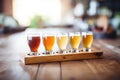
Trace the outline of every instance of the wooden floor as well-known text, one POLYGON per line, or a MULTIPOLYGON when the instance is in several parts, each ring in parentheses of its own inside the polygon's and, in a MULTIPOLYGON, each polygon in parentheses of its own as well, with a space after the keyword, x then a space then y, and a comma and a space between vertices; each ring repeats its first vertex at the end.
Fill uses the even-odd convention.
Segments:
MULTIPOLYGON (((92 47, 92 48, 101 49, 103 50, 104 54, 104 55, 103 59, 96 59, 86 60, 70 61, 60 62, 46 63, 30 65, 25 65, 23 61, 24 57, 23 56, 24 54, 22 53, 25 53, 29 51, 29 49, 27 45, 26 34, 31 31, 32 33, 32 30, 27 30, 27 31, 7 36, 1 36, 0 39, 0 80, 120 80, 120 38, 119 38, 112 40, 106 40, 108 39, 103 40, 99 39, 100 40, 94 40, 92 47)), ((49 31, 52 30, 52 29, 48 30, 50 29, 42 30, 36 30, 36 32, 40 32, 42 34, 41 32, 49 31)), ((40 51, 44 50, 44 48, 42 47, 40 47, 40 51)), ((57 32, 58 29, 53 29, 53 30, 57 32)), ((42 43, 41 41, 41 46, 43 46, 42 43)), ((56 45, 55 48, 57 48, 56 45)), ((82 48, 81 45, 80 48, 82 48)), ((69 29, 68 31, 70 31, 69 29)))

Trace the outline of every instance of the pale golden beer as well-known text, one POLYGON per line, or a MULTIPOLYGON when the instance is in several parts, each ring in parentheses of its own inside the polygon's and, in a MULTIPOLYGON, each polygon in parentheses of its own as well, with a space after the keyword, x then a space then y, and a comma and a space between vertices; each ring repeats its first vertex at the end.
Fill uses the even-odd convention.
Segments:
POLYGON ((82 41, 84 48, 88 49, 92 47, 91 46, 93 41, 93 33, 91 32, 83 32, 82 34, 83 38, 82 36, 82 41))
POLYGON ((60 50, 65 50, 68 43, 68 35, 64 33, 59 33, 57 36, 57 43, 60 50))
POLYGON ((69 33, 70 43, 71 46, 73 50, 74 52, 74 50, 77 51, 80 44, 82 38, 80 34, 80 32, 77 32, 73 33, 69 33))

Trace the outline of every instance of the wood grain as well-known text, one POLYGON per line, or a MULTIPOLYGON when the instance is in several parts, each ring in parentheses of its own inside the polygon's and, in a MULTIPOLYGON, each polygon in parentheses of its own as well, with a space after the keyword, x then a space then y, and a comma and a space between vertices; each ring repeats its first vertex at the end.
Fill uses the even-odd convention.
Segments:
POLYGON ((93 50, 90 52, 83 52, 75 53, 71 53, 67 54, 69 53, 63 54, 56 54, 58 53, 49 55, 45 55, 33 56, 35 55, 31 56, 29 55, 25 56, 25 64, 30 64, 39 63, 50 62, 61 61, 76 60, 87 59, 91 59, 102 58, 103 56, 103 52, 99 50, 93 50))
POLYGON ((36 74, 36 73, 38 69, 38 65, 33 65, 25 66, 23 62, 22 62, 20 58, 21 58, 20 56, 22 51, 26 50, 26 47, 24 46, 25 44, 23 36, 23 33, 17 33, 19 34, 14 34, 9 36, 3 37, 2 38, 3 40, 1 44, 0 45, 0 80, 34 80, 36 77, 35 78, 36 74))
POLYGON ((85 60, 81 60, 79 61, 75 61, 61 62, 62 70, 62 80, 98 80, 98 76, 96 75, 95 74, 88 66, 84 61, 85 60))
POLYGON ((85 59, 85 62, 90 69, 92 70, 99 80, 119 80, 120 78, 120 69, 119 68, 120 64, 115 61, 116 60, 110 59, 99 59, 95 60, 91 60, 87 61, 85 59))
POLYGON ((35 77, 37 70, 38 66, 37 68, 37 65, 35 65, 29 66, 31 65, 27 66, 24 66, 24 64, 20 64, 20 62, 16 61, 0 61, 0 80, 33 80, 35 77))
MULTIPOLYGON (((101 48, 103 51, 104 52, 104 58, 106 58, 106 59, 113 59, 116 60, 117 62, 120 62, 120 52, 119 51, 120 51, 120 49, 114 49, 115 48, 111 49, 111 47, 109 47, 106 44, 104 44, 104 40, 103 40, 103 43, 102 40, 96 40, 96 41, 94 41, 94 46, 92 47, 101 48), (98 45, 98 44, 100 44, 98 45), (102 43, 101 42, 102 42, 102 43)), ((114 45, 111 45, 114 46, 114 45)))
POLYGON ((48 63, 40 64, 39 71, 37 76, 37 80, 60 80, 60 66, 59 62, 54 62, 56 63, 48 63))
POLYGON ((75 61, 63 62, 61 63, 62 69, 62 79, 65 80, 119 80, 120 78, 120 67, 119 69, 120 65, 119 60, 120 60, 120 56, 116 55, 119 53, 116 53, 112 50, 106 46, 104 45, 107 45, 102 43, 98 40, 96 41, 94 41, 92 48, 101 49, 103 50, 104 54, 104 58, 102 59, 86 60, 75 61))
MULTIPOLYGON (((100 39, 98 40, 94 40, 92 47, 94 49, 99 49, 103 50, 104 54, 102 59, 84 60, 72 61, 60 62, 46 63, 30 65, 25 65, 22 61, 21 59, 25 59, 21 56, 21 53, 25 53, 30 51, 29 50, 26 40, 26 33, 33 32, 41 33, 46 32, 50 32, 52 31, 58 33, 58 31, 63 32, 67 32, 70 30, 66 29, 49 29, 40 29, 35 30, 31 29, 24 32, 23 32, 5 36, 7 37, 2 36, 2 38, 0 35, 0 42, 2 39, 2 42, 0 44, 0 80, 120 80, 120 47, 119 49, 120 42, 120 38, 118 38, 114 40, 104 40, 100 39)), ((40 50, 43 50, 44 52, 44 47, 42 48, 43 45, 41 44, 40 50)), ((57 48, 57 46, 54 47, 57 48)), ((82 46, 79 47, 82 48, 82 46)))

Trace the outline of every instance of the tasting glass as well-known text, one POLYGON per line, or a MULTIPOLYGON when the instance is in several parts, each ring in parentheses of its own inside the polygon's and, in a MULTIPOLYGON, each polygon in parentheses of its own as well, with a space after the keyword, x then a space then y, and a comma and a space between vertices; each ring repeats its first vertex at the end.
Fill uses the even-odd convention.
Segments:
POLYGON ((32 55, 37 55, 38 53, 38 47, 39 49, 41 39, 39 34, 28 34, 27 37, 28 45, 30 49, 31 52, 29 53, 32 55))
POLYGON ((83 51, 86 51, 91 52, 91 46, 93 42, 93 32, 91 31, 87 31, 89 32, 82 32, 82 39, 83 47, 84 45, 83 51))
POLYGON ((58 52, 61 53, 66 53, 66 49, 68 42, 68 33, 58 33, 57 36, 57 43, 60 51, 58 52))
POLYGON ((49 54, 53 54, 53 49, 55 42, 55 35, 51 33, 44 33, 43 36, 43 42, 46 52, 44 53, 49 54))
POLYGON ((81 36, 80 32, 70 32, 69 35, 71 48, 72 48, 71 52, 76 52, 76 53, 80 51, 78 50, 81 40, 81 36))

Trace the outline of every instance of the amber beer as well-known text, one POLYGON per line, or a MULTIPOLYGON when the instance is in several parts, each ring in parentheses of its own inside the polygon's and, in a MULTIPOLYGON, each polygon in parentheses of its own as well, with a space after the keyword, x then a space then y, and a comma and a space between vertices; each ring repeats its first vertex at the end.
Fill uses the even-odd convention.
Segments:
POLYGON ((68 43, 68 34, 66 33, 58 33, 57 38, 57 42, 58 46, 61 51, 65 50, 68 43))
POLYGON ((91 32, 83 32, 83 39, 82 37, 83 46, 87 49, 91 48, 91 45, 93 41, 93 33, 91 32))
POLYGON ((43 36, 43 43, 46 50, 47 51, 51 51, 53 49, 55 42, 55 36, 54 35, 46 34, 43 36))
POLYGON ((41 40, 39 35, 28 35, 27 40, 28 40, 28 44, 30 48, 31 52, 38 52, 38 50, 40 43, 41 40))

